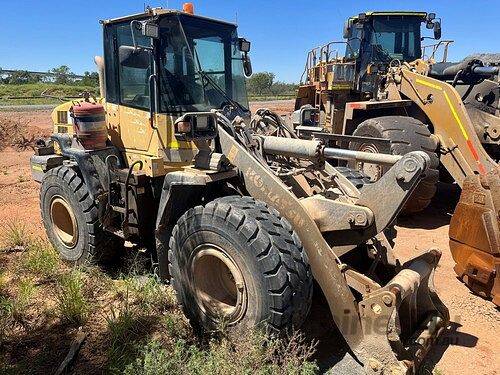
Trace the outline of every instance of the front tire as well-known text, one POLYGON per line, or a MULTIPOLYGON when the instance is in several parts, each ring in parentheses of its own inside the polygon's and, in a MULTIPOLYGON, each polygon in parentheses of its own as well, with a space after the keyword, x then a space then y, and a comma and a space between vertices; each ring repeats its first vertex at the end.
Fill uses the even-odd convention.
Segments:
POLYGON ((98 209, 96 203, 91 197, 86 185, 74 170, 65 166, 61 166, 50 170, 46 173, 42 181, 40 195, 40 203, 42 219, 48 238, 63 260, 73 264, 84 264, 93 261, 104 263, 110 262, 116 254, 120 244, 124 244, 117 237, 104 231, 98 219, 98 209))
POLYGON ((287 221, 279 217, 277 211, 249 197, 231 196, 214 200, 204 207, 198 206, 186 212, 179 220, 173 230, 169 247, 169 270, 171 281, 183 310, 195 327, 210 330, 216 329, 222 322, 230 328, 240 327, 249 328, 265 324, 268 332, 277 333, 302 324, 308 314, 312 297, 312 276, 305 252, 298 238, 287 221))
MULTIPOLYGON (((349 149, 358 151, 390 153, 394 155, 404 155, 412 151, 421 151, 425 152, 430 156, 431 162, 431 166, 403 208, 403 213, 413 213, 421 211, 429 205, 437 190, 437 183, 439 179, 439 159, 436 151, 438 145, 425 124, 415 118, 402 116, 384 116, 366 120, 359 124, 352 135, 357 136, 390 139, 390 145, 385 149, 381 149, 377 143, 365 142, 350 142, 349 149)), ((349 165, 366 173, 370 178, 372 182, 376 181, 391 167, 360 162, 349 165)))

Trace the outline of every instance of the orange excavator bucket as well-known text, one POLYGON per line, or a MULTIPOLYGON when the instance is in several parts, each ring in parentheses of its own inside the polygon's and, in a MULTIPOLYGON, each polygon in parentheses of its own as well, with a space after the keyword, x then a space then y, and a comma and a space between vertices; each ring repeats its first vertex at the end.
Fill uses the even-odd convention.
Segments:
POLYGON ((451 252, 456 264, 454 269, 459 278, 463 280, 472 291, 486 298, 491 298, 496 305, 500 307, 500 169, 498 167, 484 175, 473 175, 466 178, 462 187, 462 193, 460 199, 450 223, 449 231, 451 252))

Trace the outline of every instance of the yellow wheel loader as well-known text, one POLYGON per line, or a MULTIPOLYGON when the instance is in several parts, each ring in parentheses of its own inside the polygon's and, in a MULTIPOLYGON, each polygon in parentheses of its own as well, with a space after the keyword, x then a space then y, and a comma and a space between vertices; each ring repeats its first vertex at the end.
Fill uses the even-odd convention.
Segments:
POLYGON ((100 70, 102 99, 87 99, 58 106, 53 114, 55 132, 50 139, 40 143, 30 162, 35 180, 41 182, 40 199, 41 211, 48 238, 67 262, 112 261, 124 251, 120 245, 125 240, 156 250, 159 276, 174 286, 178 300, 193 325, 211 331, 223 321, 232 330, 262 327, 274 335, 299 327, 307 319, 315 280, 328 303, 335 324, 350 349, 336 365, 350 371, 399 374, 413 373, 449 322, 449 312, 437 295, 432 279, 441 253, 434 248, 404 263, 396 258, 384 234, 433 163, 426 152, 416 151, 403 155, 389 155, 328 147, 323 141, 261 135, 252 129, 281 124, 277 115, 263 110, 250 119, 244 78, 251 73, 249 41, 238 37, 236 25, 192 14, 192 5, 180 11, 155 8, 135 15, 102 21, 104 32, 104 57, 95 59, 100 70), (330 163, 334 159, 382 163, 388 170, 380 179, 360 190, 330 163))
MULTIPOLYGON (((370 12, 349 18, 344 29, 345 41, 328 43, 309 52, 305 72, 306 79, 299 89, 292 121, 296 131, 303 137, 328 141, 332 145, 347 146, 353 151, 378 152, 399 155, 418 150, 427 154, 432 162, 430 168, 405 208, 406 212, 419 211, 428 205, 435 192, 440 169, 461 187, 462 194, 450 224, 450 248, 456 264, 455 272, 474 291, 500 305, 500 192, 499 167, 491 155, 498 154, 498 143, 491 136, 497 128, 473 123, 460 94, 455 87, 458 80, 473 85, 498 74, 498 67, 486 66, 479 60, 471 60, 456 64, 435 62, 433 53, 430 59, 422 59, 421 24, 434 31, 435 40, 441 37, 441 24, 433 13, 405 12, 370 12), (346 48, 344 56, 338 52, 339 48, 346 48), (488 145, 488 154, 482 143, 488 145)), ((388 172, 386 166, 358 161, 349 164, 363 171, 375 182, 388 172)))

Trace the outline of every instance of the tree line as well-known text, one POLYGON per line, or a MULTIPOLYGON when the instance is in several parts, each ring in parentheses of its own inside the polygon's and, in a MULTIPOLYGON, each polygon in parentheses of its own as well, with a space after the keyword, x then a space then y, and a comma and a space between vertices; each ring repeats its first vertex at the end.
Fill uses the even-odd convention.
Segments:
POLYGON ((66 85, 76 85, 97 87, 99 84, 98 72, 84 72, 83 77, 78 79, 74 77, 75 75, 67 65, 61 65, 63 66, 56 67, 48 71, 50 75, 45 75, 22 70, 16 71, 5 75, 5 77, 0 77, 0 83, 17 85, 18 84, 48 83, 52 83, 66 85))
POLYGON ((280 81, 275 81, 275 74, 271 72, 257 72, 259 73, 254 73, 251 77, 247 79, 247 88, 249 96, 256 96, 273 95, 271 96, 288 95, 295 96, 296 92, 298 88, 298 84, 292 83, 287 83, 280 81))
MULTIPOLYGON (((53 83, 65 85, 76 85, 98 87, 99 83, 98 72, 84 72, 82 79, 75 79, 74 74, 68 66, 63 65, 52 69, 47 73, 52 73, 50 77, 27 71, 16 71, 7 75, 3 78, 0 77, 0 83, 7 84, 53 83)), ((271 72, 257 72, 247 79, 247 88, 249 96, 261 96, 270 95, 274 96, 287 95, 294 96, 298 88, 298 84, 292 83, 287 83, 275 80, 275 74, 271 72)))

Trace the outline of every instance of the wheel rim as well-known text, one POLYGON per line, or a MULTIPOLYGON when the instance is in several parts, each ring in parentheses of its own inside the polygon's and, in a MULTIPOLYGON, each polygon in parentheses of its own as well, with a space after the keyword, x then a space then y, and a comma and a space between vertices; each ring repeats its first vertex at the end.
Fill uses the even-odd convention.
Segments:
POLYGON ((69 248, 73 248, 76 244, 78 240, 78 227, 75 215, 71 207, 66 200, 59 196, 55 196, 51 203, 50 210, 51 220, 53 231, 56 236, 65 247, 69 248))
POLYGON ((234 261, 224 250, 217 246, 212 244, 205 244, 197 247, 191 263, 191 269, 193 277, 193 285, 198 306, 214 321, 223 321, 228 324, 236 324, 243 316, 246 308, 247 300, 247 296, 246 285, 241 271, 234 261))
MULTIPOLYGON (((374 182, 379 180, 383 174, 382 166, 377 164, 368 163, 362 162, 357 162, 357 169, 361 171, 370 178, 370 181, 374 182)), ((379 153, 378 149, 375 145, 371 144, 362 144, 358 150, 358 151, 374 153, 379 153)))

